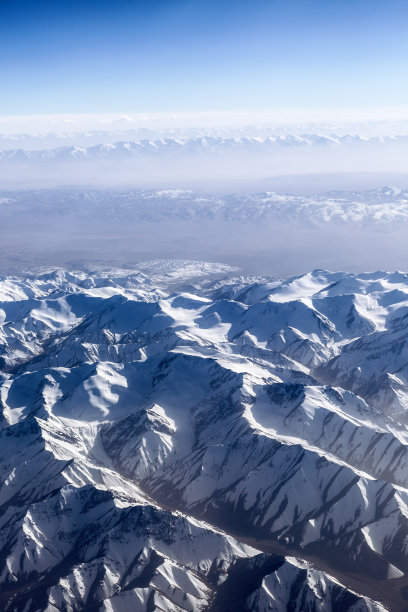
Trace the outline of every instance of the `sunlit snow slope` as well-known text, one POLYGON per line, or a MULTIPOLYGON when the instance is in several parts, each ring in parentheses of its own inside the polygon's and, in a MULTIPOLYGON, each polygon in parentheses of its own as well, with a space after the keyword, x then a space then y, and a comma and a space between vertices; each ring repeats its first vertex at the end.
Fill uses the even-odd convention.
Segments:
POLYGON ((150 262, 132 270, 54 271, 28 277, 0 278, 0 609, 6 611, 68 610, 148 611, 369 611, 408 610, 408 275, 397 273, 349 274, 318 271, 282 282, 242 277, 228 267, 186 262, 150 262))

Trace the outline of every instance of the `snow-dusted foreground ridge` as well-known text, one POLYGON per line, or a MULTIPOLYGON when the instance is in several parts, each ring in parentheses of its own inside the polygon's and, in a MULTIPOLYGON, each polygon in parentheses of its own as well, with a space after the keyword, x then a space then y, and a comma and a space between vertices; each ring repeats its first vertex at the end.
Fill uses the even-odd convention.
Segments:
POLYGON ((55 272, 29 277, 8 277, 0 280, 0 398, 2 411, 0 437, 0 609, 7 611, 67 610, 268 611, 351 611, 407 610, 408 597, 408 275, 400 273, 349 274, 318 271, 283 282, 241 277, 225 266, 172 262, 146 264, 134 271, 55 272))

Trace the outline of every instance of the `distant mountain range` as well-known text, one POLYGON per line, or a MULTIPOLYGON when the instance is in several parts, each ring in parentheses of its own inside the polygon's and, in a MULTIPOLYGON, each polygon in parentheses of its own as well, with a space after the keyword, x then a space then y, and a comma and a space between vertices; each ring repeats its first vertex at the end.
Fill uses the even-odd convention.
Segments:
POLYGON ((408 222, 408 191, 391 187, 385 187, 368 191, 330 192, 309 197, 303 197, 269 192, 253 194, 235 194, 219 197, 179 189, 146 191, 138 190, 96 190, 64 189, 11 192, 0 192, 0 214, 7 215, 39 215, 54 216, 63 215, 93 219, 136 220, 156 222, 168 220, 216 220, 234 222, 284 222, 313 227, 322 224, 360 224, 366 228, 404 223, 408 222))
POLYGON ((268 136, 216 137, 207 136, 187 137, 142 138, 90 146, 76 146, 72 145, 49 149, 33 150, 14 148, 0 150, 0 161, 19 162, 84 160, 117 159, 128 159, 140 157, 153 157, 170 155, 207 155, 256 154, 265 154, 288 150, 348 148, 370 149, 387 146, 408 147, 408 135, 373 137, 363 137, 356 135, 321 135, 317 134, 268 136))

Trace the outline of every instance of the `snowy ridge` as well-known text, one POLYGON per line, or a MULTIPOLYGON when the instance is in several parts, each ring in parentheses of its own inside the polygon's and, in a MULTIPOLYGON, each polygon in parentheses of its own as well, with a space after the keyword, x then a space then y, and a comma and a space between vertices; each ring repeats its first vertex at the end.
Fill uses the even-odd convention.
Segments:
POLYGON ((222 265, 170 262, 146 262, 135 270, 53 271, 27 277, 0 278, 0 484, 0 607, 5 610, 186 610, 325 611, 406 610, 408 599, 408 440, 407 419, 408 393, 407 362, 408 276, 402 273, 347 274, 317 271, 282 282, 244 277, 222 265))
POLYGON ((332 135, 310 134, 296 135, 286 134, 280 135, 239 136, 234 137, 212 136, 141 138, 125 141, 112 142, 88 146, 69 145, 51 149, 34 150, 18 149, 8 149, 0 150, 0 160, 11 162, 89 160, 107 159, 111 160, 135 158, 145 156, 180 155, 199 155, 211 153, 213 155, 240 154, 244 153, 259 154, 272 153, 292 149, 297 150, 323 148, 366 148, 390 146, 408 146, 408 135, 366 137, 357 135, 332 135))

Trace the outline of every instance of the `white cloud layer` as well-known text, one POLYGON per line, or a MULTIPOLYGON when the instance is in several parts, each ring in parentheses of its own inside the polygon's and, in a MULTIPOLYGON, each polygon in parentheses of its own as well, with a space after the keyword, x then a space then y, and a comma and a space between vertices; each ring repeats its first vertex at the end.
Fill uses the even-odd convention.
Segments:
POLYGON ((256 127, 261 125, 279 129, 285 126, 293 130, 303 128, 320 126, 324 129, 345 130, 356 133, 372 130, 374 136, 380 129, 385 133, 408 133, 408 108, 398 108, 339 110, 309 110, 277 109, 266 112, 217 112, 167 113, 121 113, 99 114, 69 114, 0 116, 0 134, 9 135, 23 133, 33 135, 48 133, 62 134, 98 130, 125 132, 129 130, 145 129, 163 131, 194 129, 238 129, 250 126, 256 127))

